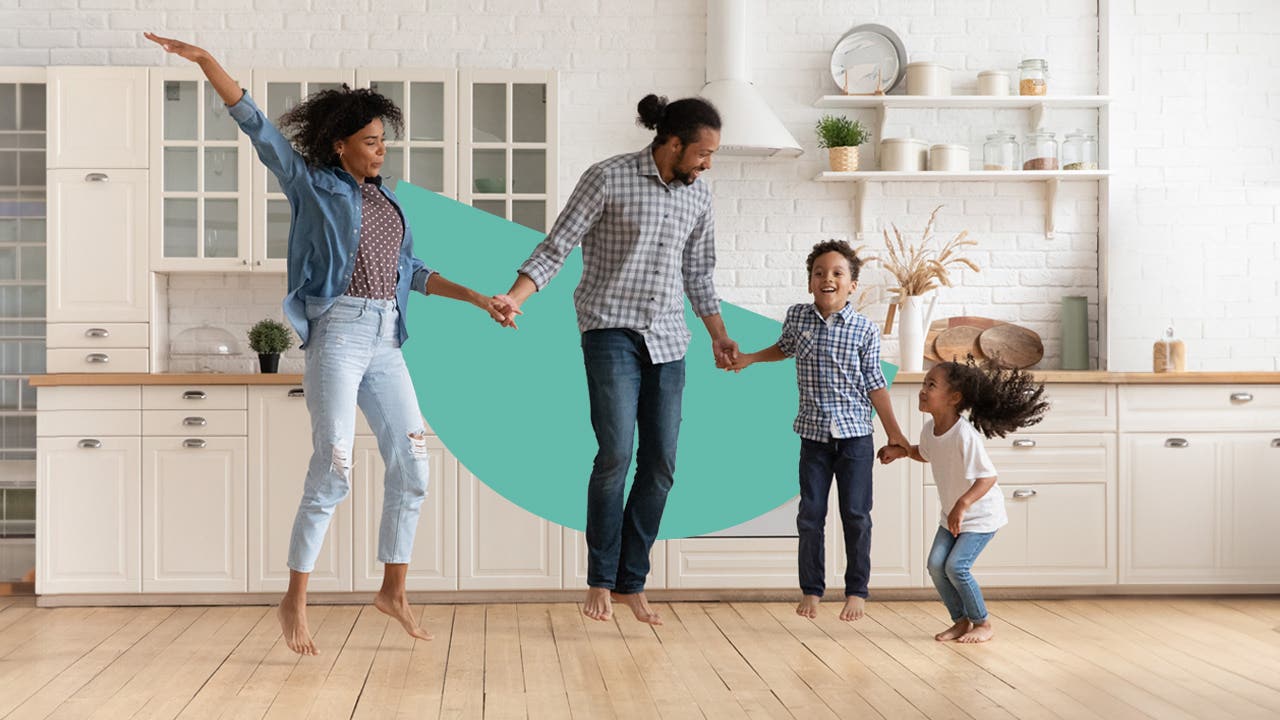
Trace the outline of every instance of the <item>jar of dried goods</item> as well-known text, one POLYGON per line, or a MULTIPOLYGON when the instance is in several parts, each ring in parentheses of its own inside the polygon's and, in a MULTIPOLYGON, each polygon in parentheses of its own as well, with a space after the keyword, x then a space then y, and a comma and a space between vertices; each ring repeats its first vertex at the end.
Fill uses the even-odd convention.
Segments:
POLYGON ((1047 94, 1047 82, 1048 68, 1045 59, 1024 59, 1019 65, 1020 75, 1019 94, 1025 96, 1038 96, 1047 94))
POLYGON ((1059 170, 1058 151, 1058 145, 1054 132, 1039 130, 1027 135, 1022 145, 1023 170, 1059 170))
POLYGON ((1062 165, 1064 170, 1094 170, 1098 168, 1098 146, 1096 136, 1083 130, 1077 130, 1066 135, 1062 147, 1062 165))
POLYGON ((1013 133, 997 131, 987 136, 983 148, 983 170, 992 171, 1010 171, 1018 169, 1019 146, 1013 133))

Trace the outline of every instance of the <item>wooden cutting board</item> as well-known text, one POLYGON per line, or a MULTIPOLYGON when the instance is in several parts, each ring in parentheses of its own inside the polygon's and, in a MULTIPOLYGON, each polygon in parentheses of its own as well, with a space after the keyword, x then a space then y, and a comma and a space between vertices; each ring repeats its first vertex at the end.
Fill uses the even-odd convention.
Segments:
POLYGON ((957 325, 946 330, 937 336, 934 344, 935 354, 943 361, 953 361, 964 362, 968 355, 972 354, 976 360, 981 360, 985 357, 978 343, 979 337, 988 330, 970 325, 957 325))
MULTIPOLYGON (((964 325, 971 326, 984 330, 1004 322, 1000 320, 976 316, 955 316, 955 317, 939 319, 932 322, 926 334, 924 354, 926 359, 936 362, 943 360, 937 353, 935 347, 937 337, 947 329, 964 325)), ((975 358, 980 351, 975 343, 974 350, 975 358)))
POLYGON ((935 342, 937 337, 949 327, 949 320, 944 318, 932 322, 927 331, 924 343, 924 357, 928 360, 936 362, 940 361, 940 357, 935 353, 935 342))
POLYGON ((1032 330, 1012 324, 1001 324, 983 331, 978 339, 978 344, 983 353, 1002 367, 1026 368, 1036 364, 1043 358, 1044 348, 1040 336, 1032 330))
POLYGON ((955 327, 964 325, 977 327, 984 330, 1006 322, 1005 321, 989 318, 977 316, 956 316, 947 319, 948 327, 955 327))

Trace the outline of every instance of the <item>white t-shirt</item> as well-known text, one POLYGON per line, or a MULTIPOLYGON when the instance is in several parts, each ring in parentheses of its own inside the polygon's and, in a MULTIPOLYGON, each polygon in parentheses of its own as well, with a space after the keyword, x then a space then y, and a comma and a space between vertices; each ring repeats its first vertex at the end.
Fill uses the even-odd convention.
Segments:
MULTIPOLYGON (((946 528, 948 515, 959 498, 980 478, 994 477, 998 474, 985 449, 982 436, 967 419, 961 417, 953 426, 940 436, 935 436, 933 418, 926 419, 919 442, 919 454, 930 463, 940 500, 940 526, 946 528)), ((967 509, 961 524, 961 532, 993 532, 1008 523, 1002 492, 997 483, 967 509)))

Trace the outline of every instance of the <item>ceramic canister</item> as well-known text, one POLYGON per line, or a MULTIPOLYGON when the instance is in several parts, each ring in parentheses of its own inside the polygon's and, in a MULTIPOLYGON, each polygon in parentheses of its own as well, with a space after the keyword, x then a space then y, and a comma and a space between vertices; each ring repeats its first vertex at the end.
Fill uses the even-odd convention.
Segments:
POLYGON ((907 95, 946 96, 951 95, 950 68, 934 62, 913 62, 906 66, 907 95))
POLYGON ((881 171, 921 171, 926 168, 928 153, 928 144, 921 140, 909 138, 884 138, 879 145, 879 163, 881 171))
POLYGON ((954 144, 935 144, 930 148, 929 157, 929 170, 934 171, 962 172, 969 170, 969 149, 966 145, 954 144))

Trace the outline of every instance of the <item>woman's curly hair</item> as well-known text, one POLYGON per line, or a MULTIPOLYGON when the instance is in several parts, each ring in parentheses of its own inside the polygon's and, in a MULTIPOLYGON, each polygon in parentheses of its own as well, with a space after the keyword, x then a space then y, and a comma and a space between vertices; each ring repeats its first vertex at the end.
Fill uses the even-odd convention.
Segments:
POLYGON ((393 101, 371 89, 363 88, 351 89, 345 82, 340 89, 330 89, 311 94, 279 119, 280 129, 298 149, 308 164, 314 168, 338 165, 338 157, 333 148, 335 142, 350 136, 366 126, 375 119, 380 118, 394 127, 398 135, 403 132, 403 119, 401 111, 393 101))
POLYGON ((980 368, 969 355, 965 363, 953 362, 939 363, 949 388, 962 396, 957 412, 969 411, 970 422, 988 438, 1001 437, 1017 430, 1040 422, 1050 405, 1044 398, 1044 385, 1036 382, 1030 373, 1017 369, 1001 368, 988 361, 980 368))

